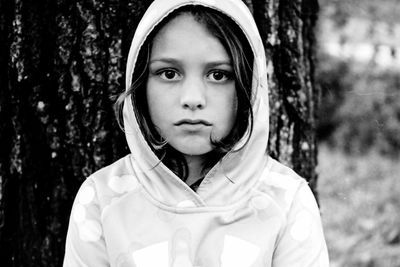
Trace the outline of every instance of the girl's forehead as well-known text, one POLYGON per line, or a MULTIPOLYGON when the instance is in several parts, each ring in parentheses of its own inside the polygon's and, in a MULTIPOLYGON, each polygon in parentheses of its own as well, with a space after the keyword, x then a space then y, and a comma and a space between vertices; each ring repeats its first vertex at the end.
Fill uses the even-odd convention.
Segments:
POLYGON ((194 25, 195 27, 191 30, 195 31, 199 31, 199 29, 209 32, 208 31, 205 25, 205 24, 198 19, 196 19, 194 15, 188 12, 183 12, 181 13, 175 14, 174 16, 170 18, 165 22, 160 22, 163 24, 156 34, 155 37, 156 38, 166 32, 170 33, 172 31, 176 31, 182 28, 181 26, 185 24, 189 24, 193 26, 194 25))
POLYGON ((201 58, 213 55, 214 57, 218 57, 222 59, 229 57, 219 39, 218 39, 201 23, 197 21, 193 15, 187 14, 186 13, 178 16, 169 21, 156 35, 153 41, 152 46, 151 57, 157 56, 165 54, 172 55, 183 58, 187 56, 196 55, 201 58))

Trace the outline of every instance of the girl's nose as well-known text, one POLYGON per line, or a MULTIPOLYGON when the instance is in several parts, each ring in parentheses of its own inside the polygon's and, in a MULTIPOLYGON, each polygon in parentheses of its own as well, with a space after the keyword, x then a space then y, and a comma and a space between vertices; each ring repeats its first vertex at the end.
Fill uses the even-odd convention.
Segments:
POLYGON ((181 106, 185 109, 195 110, 198 109, 204 109, 206 105, 205 85, 201 79, 187 79, 185 83, 184 83, 182 87, 181 98, 181 106))

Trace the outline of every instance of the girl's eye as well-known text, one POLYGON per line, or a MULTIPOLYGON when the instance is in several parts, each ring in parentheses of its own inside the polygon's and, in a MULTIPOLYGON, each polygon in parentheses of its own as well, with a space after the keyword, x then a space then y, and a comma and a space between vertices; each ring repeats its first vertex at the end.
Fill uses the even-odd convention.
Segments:
POLYGON ((224 71, 212 71, 208 76, 212 81, 217 82, 223 82, 231 79, 231 73, 224 71))
POLYGON ((157 73, 162 79, 167 80, 179 80, 180 76, 179 75, 175 70, 167 69, 168 70, 163 70, 157 73))

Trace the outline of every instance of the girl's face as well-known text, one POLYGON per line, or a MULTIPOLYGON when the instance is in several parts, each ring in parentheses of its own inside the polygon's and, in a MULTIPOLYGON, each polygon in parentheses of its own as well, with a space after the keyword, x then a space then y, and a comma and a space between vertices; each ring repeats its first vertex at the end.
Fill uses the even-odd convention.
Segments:
POLYGON ((236 118, 237 100, 232 62, 227 52, 219 41, 205 27, 194 19, 192 15, 182 14, 171 20, 158 32, 153 41, 149 65, 149 76, 147 82, 147 94, 148 106, 151 119, 162 137, 175 149, 185 156, 201 156, 213 150, 211 140, 220 140, 229 134, 236 118))

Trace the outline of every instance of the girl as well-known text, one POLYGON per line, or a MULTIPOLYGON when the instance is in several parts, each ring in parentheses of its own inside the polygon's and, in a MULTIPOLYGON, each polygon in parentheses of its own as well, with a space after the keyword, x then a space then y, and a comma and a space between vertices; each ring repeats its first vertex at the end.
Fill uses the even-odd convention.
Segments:
POLYGON ((268 104, 266 66, 263 45, 251 14, 241 0, 156 0, 149 8, 139 24, 132 43, 128 59, 126 75, 127 90, 116 104, 118 110, 123 109, 123 122, 131 154, 90 176, 83 184, 78 193, 72 210, 66 245, 64 266, 206 267, 328 266, 328 256, 316 202, 306 182, 291 170, 266 155, 268 136, 268 104))

